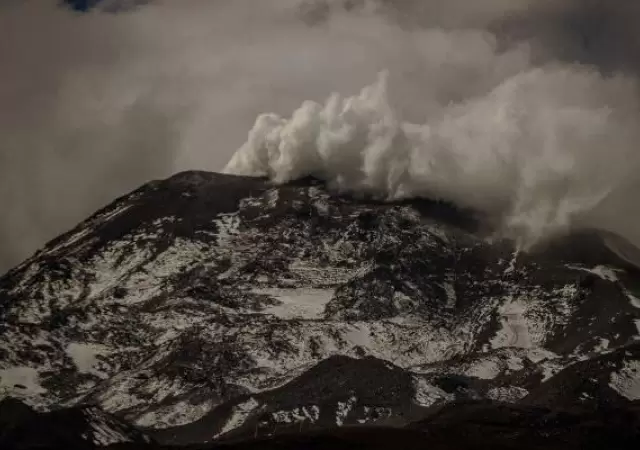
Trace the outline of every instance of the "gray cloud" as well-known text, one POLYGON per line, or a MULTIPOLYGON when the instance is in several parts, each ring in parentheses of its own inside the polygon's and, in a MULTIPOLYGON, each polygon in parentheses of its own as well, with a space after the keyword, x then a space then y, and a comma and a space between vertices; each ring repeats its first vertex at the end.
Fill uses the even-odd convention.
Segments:
MULTIPOLYGON (((0 271, 9 267, 110 200, 148 180, 189 168, 221 170, 234 151, 243 143, 258 114, 268 111, 287 115, 305 100, 322 100, 329 92, 353 93, 372 80, 381 69, 391 70, 390 99, 402 116, 419 122, 439 111, 440 105, 484 94, 533 62, 557 60, 595 64, 601 71, 637 73, 638 61, 637 9, 622 1, 478 0, 367 2, 335 0, 326 9, 313 0, 158 0, 124 14, 79 14, 60 8, 57 0, 5 1, 0 4, 0 191, 5 206, 0 226, 0 271), (526 47, 513 47, 516 41, 526 42, 526 47), (424 29, 430 30, 430 39, 424 40, 424 29)), ((623 208, 628 198, 622 194, 619 203, 623 208)), ((635 228, 618 222, 617 227, 635 228)))

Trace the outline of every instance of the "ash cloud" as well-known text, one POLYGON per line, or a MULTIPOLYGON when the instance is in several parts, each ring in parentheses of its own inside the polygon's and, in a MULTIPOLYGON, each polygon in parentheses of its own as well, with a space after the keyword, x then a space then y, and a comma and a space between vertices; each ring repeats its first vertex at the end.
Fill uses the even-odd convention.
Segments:
POLYGON ((640 235, 634 235, 640 216, 628 202, 639 186, 632 170, 637 160, 631 123, 637 120, 634 85, 639 69, 638 8, 625 1, 475 0, 426 1, 298 0, 164 0, 133 2, 140 7, 120 9, 110 0, 107 14, 96 9, 82 15, 61 7, 57 0, 3 1, 0 6, 0 185, 5 210, 0 227, 0 272, 19 262, 44 243, 117 196, 145 182, 185 169, 221 170, 237 148, 260 159, 268 138, 287 145, 288 164, 233 165, 228 169, 253 174, 268 172, 279 180, 322 169, 325 177, 353 190, 364 188, 389 196, 438 194, 512 219, 511 231, 523 229, 516 219, 525 219, 539 199, 564 205, 559 215, 535 215, 545 224, 517 232, 529 239, 552 230, 544 217, 555 217, 560 228, 577 223, 605 227, 640 242, 640 235), (333 153, 331 166, 349 175, 337 181, 310 149, 297 145, 328 141, 318 126, 319 108, 307 103, 286 128, 297 137, 292 141, 279 131, 267 136, 264 117, 251 135, 251 149, 243 144, 258 115, 268 111, 285 118, 308 100, 321 104, 331 91, 347 98, 387 70, 388 79, 349 104, 359 110, 343 123, 368 132, 376 120, 382 121, 379 140, 358 135, 352 143, 376 142, 366 158, 351 149, 333 153), (489 117, 502 112, 494 100, 523 109, 523 116, 507 116, 498 130, 489 117), (498 179, 506 192, 524 188, 515 180, 526 172, 529 178, 519 203, 490 183, 498 179), (423 183, 429 173, 447 174, 461 182, 451 187, 433 180, 423 183), (545 132, 535 138, 515 137, 514 129, 534 135, 533 121, 545 132), (576 114, 552 124, 559 111, 571 107, 576 114), (464 139, 483 144, 465 154, 464 139), (418 146, 429 150, 431 157, 415 159, 418 146), (495 145, 503 149, 503 163, 496 163, 495 145), (426 142, 418 129, 430 128, 432 135, 426 142), (383 144, 391 136, 399 140, 393 149, 383 144), (528 150, 508 148, 525 140, 528 150), (548 164, 562 162, 560 173, 548 164), (581 199, 568 206, 561 199, 581 199), (400 171, 411 162, 413 173, 400 171), (362 164, 370 173, 363 182, 362 164))

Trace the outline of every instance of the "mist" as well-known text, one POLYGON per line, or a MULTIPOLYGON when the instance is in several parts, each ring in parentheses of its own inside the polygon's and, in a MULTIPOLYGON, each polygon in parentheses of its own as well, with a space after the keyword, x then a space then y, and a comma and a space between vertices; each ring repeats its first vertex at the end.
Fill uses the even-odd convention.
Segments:
POLYGON ((147 181, 186 169, 223 170, 270 177, 280 182, 310 173, 328 179, 337 189, 372 192, 386 198, 434 195, 493 214, 510 234, 529 243, 572 226, 599 226, 640 242, 640 214, 631 199, 638 191, 636 138, 638 53, 637 8, 628 2, 517 0, 436 1, 180 0, 159 0, 111 14, 97 9, 79 15, 54 0, 0 2, 0 190, 5 207, 0 226, 0 273, 108 202, 147 181), (385 76, 359 96, 358 92, 386 72, 385 76))

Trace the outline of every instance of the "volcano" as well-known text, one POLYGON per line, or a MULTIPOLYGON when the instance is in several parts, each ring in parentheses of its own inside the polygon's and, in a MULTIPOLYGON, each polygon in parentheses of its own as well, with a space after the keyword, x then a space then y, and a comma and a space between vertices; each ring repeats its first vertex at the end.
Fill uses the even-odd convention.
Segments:
POLYGON ((586 447, 607 442, 608 448, 631 448, 640 435, 640 276, 637 268, 607 246, 601 233, 584 231, 560 238, 523 253, 511 241, 491 239, 473 214, 444 203, 425 200, 387 203, 336 195, 314 178, 277 186, 264 179, 204 172, 183 172, 163 181, 153 181, 118 199, 54 241, 0 279, 0 397, 6 397, 3 409, 20 410, 21 426, 0 419, 2 448, 28 448, 23 435, 69 415, 78 419, 63 421, 86 446, 225 445, 253 448, 308 448, 309 438, 323 448, 378 448, 394 436, 431 448, 487 448, 464 446, 489 444, 497 448, 586 447), (117 441, 94 438, 97 427, 101 436, 120 433, 117 441), (472 436, 463 443, 456 428, 472 436))

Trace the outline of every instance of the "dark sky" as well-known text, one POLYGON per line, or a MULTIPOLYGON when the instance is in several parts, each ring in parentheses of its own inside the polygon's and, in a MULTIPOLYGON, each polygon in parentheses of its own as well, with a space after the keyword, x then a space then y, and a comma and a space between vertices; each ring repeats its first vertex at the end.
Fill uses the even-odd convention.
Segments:
POLYGON ((64 0, 64 3, 68 4, 70 8, 74 9, 74 10, 82 12, 86 12, 90 9, 94 7, 98 4, 100 0, 64 0))

